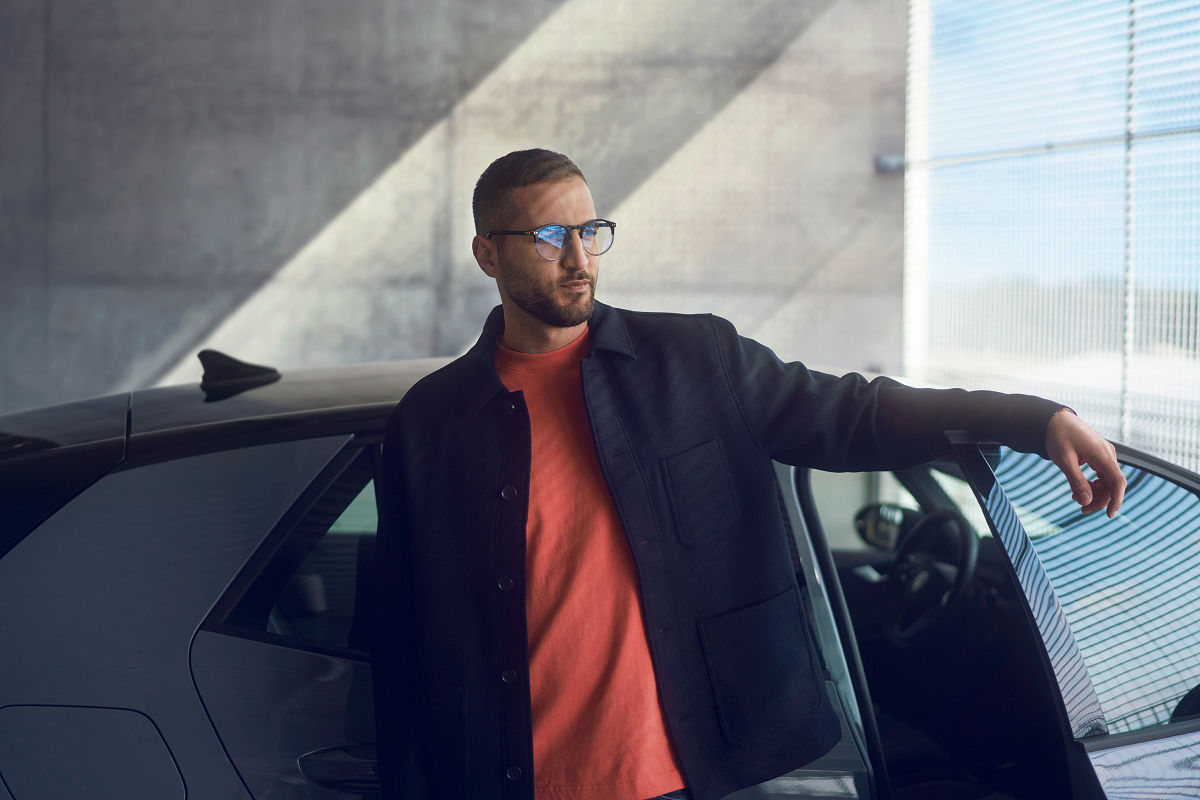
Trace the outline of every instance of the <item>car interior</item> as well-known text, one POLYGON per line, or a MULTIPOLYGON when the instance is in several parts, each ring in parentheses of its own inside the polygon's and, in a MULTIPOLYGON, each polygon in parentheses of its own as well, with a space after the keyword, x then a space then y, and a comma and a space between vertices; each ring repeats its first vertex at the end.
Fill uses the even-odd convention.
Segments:
POLYGON ((808 527, 818 526, 829 545, 868 688, 874 725, 865 720, 869 737, 874 727, 885 761, 893 798, 1035 798, 1075 796, 1069 779, 1071 750, 1052 675, 1048 673, 1037 634, 999 544, 993 539, 956 462, 945 460, 893 473, 859 474, 797 473, 797 482, 812 482, 797 493, 812 506, 803 510, 808 527))

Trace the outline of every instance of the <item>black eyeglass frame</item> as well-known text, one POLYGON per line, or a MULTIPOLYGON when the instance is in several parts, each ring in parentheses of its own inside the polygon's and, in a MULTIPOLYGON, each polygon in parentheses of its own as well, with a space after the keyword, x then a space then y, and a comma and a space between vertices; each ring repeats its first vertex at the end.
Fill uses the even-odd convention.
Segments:
POLYGON ((531 230, 520 231, 512 230, 493 230, 485 234, 484 238, 489 240, 495 235, 518 235, 531 236, 534 240, 536 253, 545 260, 555 261, 561 259, 563 247, 559 247, 560 251, 558 258, 547 258, 536 246, 538 241, 544 241, 538 235, 540 231, 550 227, 556 227, 565 229, 564 245, 571 232, 575 230, 582 232, 583 228, 595 224, 597 228, 606 227, 612 231, 612 236, 607 247, 598 253, 592 252, 584 248, 589 255, 598 256, 608 252, 615 240, 615 231, 616 223, 599 217, 578 225, 563 225, 556 223, 550 223, 531 230))

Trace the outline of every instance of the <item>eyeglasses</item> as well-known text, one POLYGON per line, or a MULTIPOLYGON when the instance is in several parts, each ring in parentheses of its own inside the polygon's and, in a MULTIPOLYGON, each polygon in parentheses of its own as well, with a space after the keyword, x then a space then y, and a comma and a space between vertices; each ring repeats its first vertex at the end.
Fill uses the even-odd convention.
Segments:
POLYGON ((544 259, 553 261, 561 259, 566 238, 572 230, 578 230, 584 250, 589 254, 595 256, 602 255, 610 249, 614 240, 616 223, 608 220, 596 219, 577 225, 569 226, 550 224, 526 231, 498 230, 488 232, 484 237, 489 240, 495 235, 511 235, 532 236, 537 253, 544 259))

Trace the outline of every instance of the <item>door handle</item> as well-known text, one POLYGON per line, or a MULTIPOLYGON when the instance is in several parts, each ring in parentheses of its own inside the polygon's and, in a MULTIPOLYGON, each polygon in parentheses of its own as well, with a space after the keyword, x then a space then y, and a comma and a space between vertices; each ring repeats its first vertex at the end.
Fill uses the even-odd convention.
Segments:
POLYGON ((345 744, 320 748, 298 757, 297 764, 306 779, 320 787, 348 793, 369 794, 382 792, 382 786, 378 771, 376 748, 374 744, 345 744))

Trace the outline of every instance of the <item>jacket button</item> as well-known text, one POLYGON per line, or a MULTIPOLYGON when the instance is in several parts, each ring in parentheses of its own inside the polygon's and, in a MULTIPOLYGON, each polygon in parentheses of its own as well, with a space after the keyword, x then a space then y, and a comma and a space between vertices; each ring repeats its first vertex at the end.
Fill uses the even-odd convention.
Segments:
POLYGON ((517 410, 517 407, 515 403, 511 401, 506 401, 503 406, 504 410, 511 415, 515 414, 517 410))
POLYGON ((501 675, 501 680, 506 684, 512 684, 516 682, 518 677, 516 670, 509 669, 503 671, 501 675))
POLYGON ((517 489, 511 485, 503 487, 500 494, 501 498, 506 501, 510 501, 516 497, 517 493, 517 489))
POLYGON ((506 592, 511 591, 514 587, 514 580, 508 576, 503 576, 498 579, 497 584, 500 590, 506 592))
POLYGON ((506 771, 505 774, 508 780, 515 781, 521 778, 523 771, 519 766, 509 766, 506 771))

